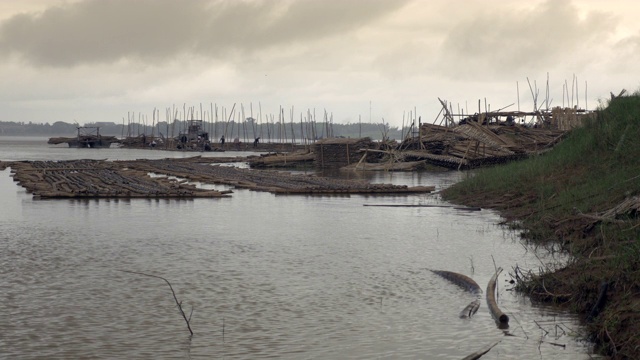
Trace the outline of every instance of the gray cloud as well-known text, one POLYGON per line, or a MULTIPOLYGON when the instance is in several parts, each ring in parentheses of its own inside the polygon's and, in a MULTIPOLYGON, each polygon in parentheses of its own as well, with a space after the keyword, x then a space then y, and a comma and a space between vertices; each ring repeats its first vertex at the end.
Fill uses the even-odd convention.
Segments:
POLYGON ((317 0, 285 1, 161 0, 88 0, 47 9, 41 13, 27 13, 14 16, 0 23, 0 50, 38 66, 68 67, 86 64, 114 62, 123 59, 139 59, 149 63, 162 63, 173 60, 178 55, 191 54, 198 56, 225 58, 237 54, 254 53, 269 47, 306 42, 337 35, 354 30, 403 6, 405 1, 370 0, 364 1, 317 0))
POLYGON ((627 74, 630 72, 635 72, 638 67, 637 65, 640 60, 640 33, 622 39, 613 46, 612 51, 616 56, 610 60, 605 66, 612 72, 618 74, 627 74))
POLYGON ((442 61, 448 67, 466 74, 481 71, 487 74, 520 74, 530 68, 544 68, 574 60, 567 58, 583 51, 584 58, 590 56, 588 51, 613 32, 615 28, 615 19, 609 14, 598 12, 589 12, 583 17, 575 6, 570 2, 562 0, 549 0, 530 10, 501 8, 488 12, 477 13, 477 17, 458 23, 448 35, 442 45, 443 54, 442 61))

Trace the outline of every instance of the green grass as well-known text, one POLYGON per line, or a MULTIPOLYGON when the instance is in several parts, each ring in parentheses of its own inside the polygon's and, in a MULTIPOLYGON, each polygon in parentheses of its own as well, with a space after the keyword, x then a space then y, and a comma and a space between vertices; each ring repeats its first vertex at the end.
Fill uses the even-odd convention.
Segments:
POLYGON ((517 223, 527 241, 534 243, 556 243, 572 254, 573 260, 567 267, 554 272, 531 274, 516 287, 536 299, 560 302, 583 315, 590 312, 597 298, 600 283, 606 280, 610 285, 608 293, 609 299, 603 312, 587 324, 593 338, 600 345, 603 352, 616 357, 640 358, 640 324, 640 292, 640 215, 636 212, 630 212, 616 219, 600 222, 589 216, 598 216, 629 198, 640 195, 640 93, 630 96, 617 98, 598 111, 596 116, 573 131, 551 151, 526 160, 501 166, 479 170, 468 178, 443 192, 443 197, 449 201, 497 209, 509 221, 517 223))

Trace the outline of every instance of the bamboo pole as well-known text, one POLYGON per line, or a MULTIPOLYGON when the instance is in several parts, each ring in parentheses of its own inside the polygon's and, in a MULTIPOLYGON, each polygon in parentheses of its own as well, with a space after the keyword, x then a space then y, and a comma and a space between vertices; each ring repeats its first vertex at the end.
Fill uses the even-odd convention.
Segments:
POLYGON ((503 268, 497 268, 494 274, 487 285, 486 298, 489 309, 494 319, 498 324, 500 328, 508 328, 509 317, 501 311, 497 304, 496 297, 496 283, 498 276, 501 272, 503 268))
POLYGON ((292 106, 290 114, 290 120, 291 134, 292 146, 292 150, 295 143, 295 139, 296 139, 294 127, 294 107, 292 106))

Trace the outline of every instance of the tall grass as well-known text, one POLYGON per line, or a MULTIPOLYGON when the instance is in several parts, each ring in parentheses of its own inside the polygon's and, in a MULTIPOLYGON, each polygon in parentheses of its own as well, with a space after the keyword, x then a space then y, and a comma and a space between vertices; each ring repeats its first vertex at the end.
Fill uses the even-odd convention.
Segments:
MULTIPOLYGON (((617 98, 609 103, 607 107, 599 110, 596 117, 587 121, 583 126, 572 131, 565 140, 547 153, 522 161, 480 170, 470 177, 446 190, 443 196, 452 201, 459 201, 466 198, 482 197, 486 203, 486 198, 493 197, 496 201, 502 197, 513 198, 524 197, 526 201, 533 202, 535 212, 545 211, 547 216, 570 211, 590 212, 606 210, 627 196, 640 193, 640 129, 640 93, 627 97, 617 98)), ((528 204, 511 204, 505 205, 508 209, 528 204)))

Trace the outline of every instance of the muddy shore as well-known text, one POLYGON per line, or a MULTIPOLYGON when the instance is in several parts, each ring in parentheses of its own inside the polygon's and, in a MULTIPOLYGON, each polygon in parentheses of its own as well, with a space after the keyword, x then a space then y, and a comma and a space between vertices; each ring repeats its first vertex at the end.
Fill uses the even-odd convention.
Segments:
POLYGON ((516 263, 509 273, 516 284, 516 290, 527 295, 534 301, 551 302, 579 314, 587 330, 586 338, 596 344, 596 351, 615 359, 640 359, 640 180, 640 145, 636 138, 627 135, 640 133, 640 95, 613 100, 593 121, 574 131, 558 146, 544 155, 516 163, 484 169, 468 179, 442 192, 443 198, 454 203, 496 209, 505 220, 503 224, 520 233, 527 244, 539 251, 563 252, 570 255, 570 261, 566 264, 529 269, 517 268, 516 263))

